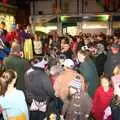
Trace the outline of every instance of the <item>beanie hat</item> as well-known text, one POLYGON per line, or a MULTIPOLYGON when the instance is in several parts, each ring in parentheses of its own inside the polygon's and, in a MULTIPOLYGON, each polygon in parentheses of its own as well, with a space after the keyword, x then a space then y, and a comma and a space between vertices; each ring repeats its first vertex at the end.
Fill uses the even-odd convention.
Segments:
POLYGON ((40 62, 39 59, 36 64, 32 65, 35 67, 42 68, 44 69, 48 63, 48 61, 44 59, 43 58, 40 62))
POLYGON ((80 76, 77 75, 75 78, 76 79, 73 79, 70 83, 69 87, 71 87, 77 90, 79 89, 80 90, 81 89, 81 85, 80 76))

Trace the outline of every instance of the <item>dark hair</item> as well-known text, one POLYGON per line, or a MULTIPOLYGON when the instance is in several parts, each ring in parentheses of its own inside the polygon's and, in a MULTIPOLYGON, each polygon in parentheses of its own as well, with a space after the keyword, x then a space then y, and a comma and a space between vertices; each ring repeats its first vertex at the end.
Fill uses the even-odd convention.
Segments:
POLYGON ((78 50, 77 53, 78 55, 78 53, 86 57, 84 58, 87 59, 88 59, 90 55, 89 51, 85 50, 87 51, 78 50))
POLYGON ((5 22, 2 21, 1 24, 3 24, 5 27, 5 22))
POLYGON ((100 77, 100 83, 103 78, 104 78, 108 80, 108 82, 111 82, 110 78, 108 76, 108 74, 107 76, 104 72, 100 77))
POLYGON ((30 61, 31 64, 33 65, 43 60, 43 56, 39 56, 38 58, 37 56, 35 57, 31 60, 30 61))
POLYGON ((7 90, 8 86, 13 80, 14 79, 18 76, 17 75, 15 71, 10 69, 8 70, 6 70, 2 75, 0 79, 0 95, 4 95, 7 90))

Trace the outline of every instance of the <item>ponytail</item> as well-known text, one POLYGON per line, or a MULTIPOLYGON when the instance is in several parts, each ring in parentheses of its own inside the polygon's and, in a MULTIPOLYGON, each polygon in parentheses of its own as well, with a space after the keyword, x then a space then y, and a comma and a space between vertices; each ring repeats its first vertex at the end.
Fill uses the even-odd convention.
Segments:
POLYGON ((11 69, 7 70, 2 74, 2 75, 0 79, 0 95, 5 95, 6 92, 9 84, 15 79, 17 78, 17 75, 15 71, 13 70, 9 70, 11 69))
POLYGON ((8 85, 6 81, 2 78, 0 78, 0 96, 3 95, 5 95, 6 91, 7 91, 8 85))

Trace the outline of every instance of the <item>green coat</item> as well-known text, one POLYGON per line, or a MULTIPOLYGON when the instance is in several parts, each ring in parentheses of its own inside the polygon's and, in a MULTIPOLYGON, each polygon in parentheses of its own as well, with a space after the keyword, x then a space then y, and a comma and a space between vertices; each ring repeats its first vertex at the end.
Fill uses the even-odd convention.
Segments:
POLYGON ((87 81, 89 86, 88 89, 88 94, 91 96, 93 96, 97 87, 98 87, 99 82, 98 78, 99 80, 97 70, 95 65, 93 61, 89 58, 84 61, 86 62, 81 63, 78 69, 79 72, 83 74, 83 75, 87 81))
POLYGON ((9 56, 5 58, 4 59, 4 63, 7 69, 12 69, 16 71, 18 76, 16 83, 16 88, 22 90, 24 90, 24 75, 25 71, 29 68, 29 66, 28 62, 21 58, 22 57, 14 56, 10 56, 12 55, 9 56))

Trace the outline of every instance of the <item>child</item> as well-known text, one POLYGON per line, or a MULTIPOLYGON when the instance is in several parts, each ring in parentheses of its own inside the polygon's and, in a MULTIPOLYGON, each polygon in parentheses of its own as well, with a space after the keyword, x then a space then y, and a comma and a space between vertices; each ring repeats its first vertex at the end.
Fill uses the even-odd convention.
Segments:
POLYGON ((0 105, 3 111, 2 111, 4 119, 5 120, 29 120, 28 113, 27 105, 25 101, 25 97, 23 92, 19 90, 17 90, 14 86, 16 82, 17 76, 16 72, 12 70, 8 70, 6 71, 5 71, 0 79, 0 105))
MULTIPOLYGON (((110 103, 113 96, 113 89, 114 88, 110 87, 110 82, 108 77, 104 75, 102 77, 101 75, 100 81, 101 79, 101 84, 97 89, 93 99, 92 113, 96 120, 104 120, 104 116, 106 108, 108 107, 110 103)), ((109 117, 105 120, 110 120, 111 118, 109 117)))
POLYGON ((83 88, 81 82, 80 77, 78 76, 76 76, 76 78, 70 82, 69 89, 69 95, 65 103, 64 102, 63 111, 63 115, 65 119, 66 120, 87 120, 88 117, 91 109, 91 100, 90 98, 82 88, 83 88))

